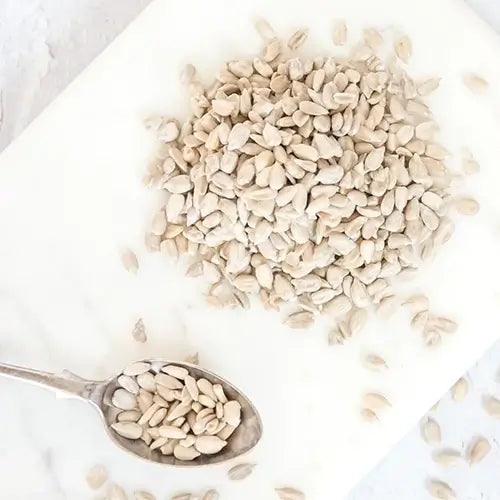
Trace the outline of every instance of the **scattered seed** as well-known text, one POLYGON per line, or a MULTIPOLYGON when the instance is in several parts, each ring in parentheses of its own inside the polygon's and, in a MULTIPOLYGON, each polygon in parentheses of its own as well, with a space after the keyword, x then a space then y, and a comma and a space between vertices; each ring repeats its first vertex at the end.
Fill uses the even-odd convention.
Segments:
POLYGON ((494 418, 500 418, 500 399, 498 399, 492 396, 485 396, 482 401, 482 404, 484 409, 488 414, 490 416, 494 418))
POLYGON ((411 41, 408 36, 404 35, 396 39, 394 45, 394 49, 396 54, 399 59, 406 63, 408 63, 410 57, 412 53, 412 46, 411 41))
POLYGON ((392 406, 385 396, 378 393, 366 393, 363 398, 363 403, 365 407, 373 410, 377 410, 392 406))
POLYGON ((88 484, 90 488, 96 490, 103 486, 108 479, 108 475, 106 469, 101 465, 94 465, 88 472, 86 478, 88 484))
POLYGON ((242 480, 248 477, 253 471, 255 464, 246 463, 244 464, 239 464, 234 466, 228 471, 228 475, 231 480, 242 480))
POLYGON ((428 491, 433 498, 440 500, 455 500, 456 496, 453 490, 449 486, 449 485, 441 481, 433 479, 427 481, 426 487, 428 491))
POLYGON ((463 81, 466 86, 471 92, 479 94, 484 94, 489 89, 489 84, 487 80, 480 76, 476 74, 472 73, 467 73, 463 75, 463 81))
POLYGON ((479 172, 480 171, 480 167, 479 163, 478 163, 470 152, 466 152, 463 157, 462 160, 462 170, 464 174, 469 175, 475 174, 479 172))
POLYGON ((452 467, 457 465, 461 463, 462 459, 461 455, 458 451, 452 450, 442 450, 433 454, 433 460, 438 464, 445 467, 452 467))
POLYGON ((459 214, 466 215, 476 215, 479 211, 479 203, 475 200, 471 198, 462 198, 455 201, 454 204, 456 210, 459 214))
POLYGON ((127 271, 133 274, 137 274, 139 267, 138 259, 136 255, 133 251, 129 249, 125 249, 121 254, 121 260, 124 267, 127 271))
POLYGON ((278 488, 274 488, 280 500, 305 500, 305 496, 303 492, 295 488, 291 487, 282 487, 278 488))
POLYGON ((202 496, 202 500, 218 500, 219 498, 219 494, 216 490, 212 489, 207 491, 206 491, 204 495, 202 496))
POLYGON ((488 455, 491 450, 491 446, 488 440, 484 437, 480 437, 469 447, 468 454, 468 459, 470 466, 481 461, 488 455))
POLYGON ((135 500, 156 500, 156 497, 152 494, 150 492, 142 491, 136 491, 135 490, 134 495, 135 500))
POLYGON ((288 42, 288 47, 293 51, 297 50, 305 41, 307 39, 308 31, 307 29, 302 29, 297 31, 291 36, 291 37, 288 42))
POLYGON ((119 485, 115 484, 111 484, 108 489, 107 494, 107 500, 127 500, 127 496, 124 490, 119 485))
POLYGON ((143 343, 147 342, 147 335, 146 335, 144 323, 142 318, 139 318, 136 322, 133 329, 132 334, 133 339, 138 342, 143 343))
POLYGON ((360 413, 363 420, 370 422, 378 421, 378 417, 376 413, 372 409, 368 408, 362 408, 360 413))
POLYGON ((466 379, 465 378, 461 378, 452 386, 451 391, 452 399, 457 402, 462 401, 467 396, 468 390, 468 383, 466 379))
POLYGON ((424 421, 421 426, 421 431, 422 437, 427 444, 432 445, 439 444, 441 441, 441 429, 439 425, 435 420, 429 418, 424 421))
POLYGON ((338 46, 340 46, 345 45, 347 38, 347 26, 345 22, 343 21, 337 21, 334 26, 333 33, 333 43, 338 46))
POLYGON ((384 370, 388 368, 388 366, 386 362, 383 358, 378 355, 374 354, 368 354, 363 358, 364 362, 364 365, 368 368, 375 371, 379 371, 384 370))
POLYGON ((254 26, 257 32, 262 38, 263 40, 268 41, 274 39, 276 35, 274 30, 267 20, 259 17, 254 20, 254 26))

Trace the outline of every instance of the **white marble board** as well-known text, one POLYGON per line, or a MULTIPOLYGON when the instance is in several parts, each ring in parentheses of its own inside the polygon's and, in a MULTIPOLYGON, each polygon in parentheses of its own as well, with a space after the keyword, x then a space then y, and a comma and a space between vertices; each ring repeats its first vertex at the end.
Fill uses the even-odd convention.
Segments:
POLYGON ((0 360, 56 371, 67 368, 86 377, 110 376, 131 359, 154 354, 174 359, 199 350, 202 363, 243 387, 262 412, 266 433, 260 446, 248 458, 260 465, 244 485, 227 483, 223 466, 194 471, 175 471, 133 460, 112 446, 91 408, 72 400, 55 400, 49 392, 1 379, 1 496, 20 499, 89 498, 83 477, 88 466, 100 461, 109 468, 114 479, 131 489, 148 488, 165 497, 175 491, 217 486, 225 499, 274 499, 273 486, 294 484, 315 500, 341 499, 358 479, 381 458, 427 408, 497 337, 499 270, 492 264, 500 249, 497 191, 500 120, 498 83, 500 79, 499 44, 496 35, 458 0, 384 1, 326 2, 243 1, 181 2, 156 1, 98 57, 0 157, 0 294, 0 360), (462 146, 470 147, 482 165, 482 175, 467 181, 467 189, 483 203, 479 218, 458 220, 455 238, 407 289, 427 291, 435 309, 458 319, 461 329, 439 349, 430 353, 408 326, 408 318, 401 310, 389 323, 373 318, 360 336, 341 348, 325 348, 326 322, 306 332, 293 332, 281 325, 279 316, 256 307, 250 311, 212 311, 201 300, 202 282, 184 279, 182 266, 146 252, 142 240, 149 214, 161 201, 142 187, 140 180, 154 143, 142 126, 143 117, 158 111, 182 118, 188 101, 177 77, 184 62, 194 62, 208 81, 224 59, 255 54, 260 44, 250 22, 255 13, 267 17, 285 37, 300 25, 312 29, 304 53, 334 51, 330 38, 332 19, 346 18, 354 40, 364 25, 378 25, 390 40, 393 26, 409 34, 415 42, 411 70, 423 75, 442 75, 441 89, 431 100, 446 145, 455 155, 450 164, 457 167, 462 146), (369 388, 386 392, 395 406, 377 426, 363 424, 358 416, 360 395, 369 388), (376 376, 361 368, 360 355, 374 348, 389 360, 390 376, 376 376), (471 70, 484 74, 492 84, 487 96, 472 96, 461 84, 461 73, 471 70), (137 278, 124 273, 118 255, 123 245, 136 249, 142 265, 137 278), (131 338, 131 328, 138 316, 144 316, 150 339, 147 345, 138 347, 131 338))

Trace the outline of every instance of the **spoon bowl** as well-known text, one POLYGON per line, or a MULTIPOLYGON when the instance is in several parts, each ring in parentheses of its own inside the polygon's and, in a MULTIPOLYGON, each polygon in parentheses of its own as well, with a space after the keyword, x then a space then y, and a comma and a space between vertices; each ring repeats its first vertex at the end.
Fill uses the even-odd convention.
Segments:
POLYGON ((158 372, 161 366, 167 365, 174 365, 185 368, 194 379, 204 378, 213 384, 220 384, 229 399, 238 401, 241 406, 241 423, 227 440, 227 445, 218 453, 211 455, 201 455, 190 461, 177 460, 173 455, 164 455, 158 450, 152 450, 141 440, 134 440, 123 437, 113 430, 111 425, 116 422, 116 417, 121 410, 115 407, 111 402, 114 391, 121 387, 118 383, 118 378, 122 373, 103 381, 95 381, 83 379, 66 370, 60 375, 0 363, 0 375, 23 380, 86 400, 96 408, 101 416, 108 434, 113 442, 122 449, 142 459, 165 465, 180 467, 196 467, 224 462, 235 458, 251 450, 258 442, 262 436, 263 428, 261 419, 256 409, 249 399, 234 385, 217 375, 192 363, 154 359, 144 359, 139 361, 151 363, 152 370, 158 372))

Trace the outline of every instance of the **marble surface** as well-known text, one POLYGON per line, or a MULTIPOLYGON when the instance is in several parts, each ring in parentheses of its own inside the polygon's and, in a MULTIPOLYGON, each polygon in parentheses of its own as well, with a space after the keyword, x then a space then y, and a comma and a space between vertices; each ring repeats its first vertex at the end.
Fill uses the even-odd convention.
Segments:
MULTIPOLYGON (((70 176, 59 170, 38 171, 35 164, 21 176, 14 172, 2 172, 2 182, 11 189, 2 201, 2 226, 8 237, 0 253, 3 258, 0 312, 0 351, 2 360, 27 364, 53 370, 69 367, 85 376, 103 377, 132 357, 160 351, 175 358, 199 349, 205 364, 249 386, 251 395, 259 399, 259 386, 249 384, 244 372, 245 360, 254 350, 262 365, 271 365, 282 340, 290 338, 288 332, 279 330, 274 347, 263 353, 258 345, 268 345, 264 336, 256 340, 252 330, 259 325, 230 316, 228 320, 242 329, 244 349, 236 349, 227 338, 219 338, 234 359, 223 359, 213 354, 210 339, 201 333, 208 328, 202 317, 190 317, 201 305, 190 298, 200 292, 198 285, 187 285, 180 298, 183 308, 165 307, 169 284, 154 281, 159 296, 151 297, 147 292, 158 269, 171 279, 181 279, 180 272, 146 256, 145 275, 136 283, 124 276, 115 260, 119 244, 138 245, 138 233, 130 233, 130 226, 141 228, 152 201, 136 188, 118 189, 119 203, 110 209, 105 196, 117 170, 104 171, 106 189, 92 191, 91 218, 79 211, 94 183, 90 175, 70 176), (139 352, 128 335, 138 314, 146 317, 151 341, 139 352), (115 228, 106 220, 89 230, 100 213, 92 206, 103 207, 109 208, 106 217, 119 221, 115 228), (136 200, 134 212, 126 209, 130 199, 136 200), (53 196, 54 187, 60 188, 63 196, 53 196), (30 203, 33 199, 40 203, 35 211, 30 203), (102 262, 100 268, 93 268, 96 258, 102 262)), ((243 499, 247 493, 225 483, 223 468, 210 475, 200 474, 195 480, 183 473, 172 475, 125 458, 109 445, 96 417, 78 401, 54 401, 52 395, 26 386, 1 381, 3 438, 0 447, 3 482, 0 486, 2 496, 23 499, 68 498, 72 500, 87 497, 82 479, 85 469, 96 461, 108 464, 114 479, 132 489, 154 485, 155 492, 164 496, 191 483, 201 486, 220 485, 225 498, 243 499)), ((0 141, 5 146, 71 78, 107 44, 148 1, 125 2, 118 16, 112 2, 94 1, 85 6, 40 0, 24 3, 29 15, 9 0, 0 6, 8 15, 0 15, 2 62, 1 81, 3 120, 0 141)), ((429 462, 429 454, 412 432, 350 496, 354 499, 383 499, 396 492, 402 498, 424 498, 422 483, 426 473, 439 473, 429 462)), ((464 426, 459 428, 455 408, 444 402, 437 415, 455 431, 446 435, 447 444, 466 443, 469 436, 479 431, 494 438, 494 428, 478 410, 479 395, 485 390, 494 391, 494 363, 498 348, 470 375, 475 392, 463 406, 464 426)), ((485 490, 499 454, 493 453, 484 467, 470 479, 460 469, 456 475, 469 489, 461 489, 459 499, 495 498, 496 489, 485 490)), ((289 362, 279 365, 297 384, 295 369, 299 366, 312 377, 314 367, 297 354, 305 350, 313 357, 322 347, 299 335, 288 352, 289 362)), ((314 457, 305 462, 286 462, 272 468, 274 481, 305 481, 307 475, 320 466, 314 457)), ((257 458, 263 467, 282 458, 266 443, 257 458)), ((263 472, 248 484, 246 491, 272 484, 263 472)), ((267 427, 278 429, 282 423, 267 407, 267 427)), ((136 182, 140 166, 125 174, 125 182, 136 182)), ((388 327, 388 338, 396 338, 399 326, 388 327)), ((145 160, 148 151, 146 146, 135 160, 145 160)), ((275 318, 268 319, 274 330, 281 328, 275 318)), ((360 344, 351 348, 351 354, 359 352, 360 344)), ((411 410, 406 409, 406 421, 411 421, 411 410)), ((441 394, 438 386, 429 400, 441 394)), ((346 401, 353 401, 352 395, 342 394, 346 401)), ((271 497, 259 489, 263 500, 271 497)), ((339 366, 340 375, 350 367, 339 366)), ((429 365, 439 368, 436 358, 429 365)), ((210 330, 215 334, 217 321, 210 330)))

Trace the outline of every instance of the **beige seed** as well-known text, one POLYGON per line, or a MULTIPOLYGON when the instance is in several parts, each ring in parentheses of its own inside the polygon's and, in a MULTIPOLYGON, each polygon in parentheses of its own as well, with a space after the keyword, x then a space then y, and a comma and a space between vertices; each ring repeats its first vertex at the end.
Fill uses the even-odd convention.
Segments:
POLYGON ((218 500, 219 498, 219 494, 216 490, 212 489, 207 491, 206 491, 201 500, 218 500))
POLYGON ((235 401, 230 401, 224 404, 224 419, 227 424, 236 427, 240 424, 241 418, 241 406, 239 402, 235 401))
POLYGON ((221 439, 217 436, 198 436, 194 446, 200 453, 207 454, 214 454, 219 452, 222 448, 226 446, 227 442, 221 439))
POLYGON ((421 433, 422 437, 426 443, 430 445, 439 444, 441 441, 441 429, 439 425, 435 420, 428 418, 422 423, 421 428, 421 433))
POLYGON ((290 38, 287 45, 290 49, 290 50, 294 51, 298 49, 305 41, 307 39, 308 31, 307 29, 301 29, 297 31, 290 37, 290 38))
POLYGON ((338 21, 334 23, 333 34, 333 43, 338 46, 340 46, 345 45, 347 38, 347 26, 345 22, 343 21, 338 21))
POLYGON ((432 497, 439 500, 455 500, 456 496, 453 490, 449 486, 449 485, 441 481, 433 479, 427 480, 426 486, 427 490, 432 497))
POLYGON ((249 138, 250 134, 250 130, 246 124, 238 123, 231 129, 228 140, 228 144, 227 146, 229 151, 240 149, 242 147, 246 144, 249 138))
POLYGON ((139 387, 137 383, 134 378, 124 375, 120 375, 117 379, 118 384, 126 390, 132 394, 137 395, 139 392, 139 387))
POLYGON ((461 378, 452 386, 451 391, 452 399, 457 402, 464 400, 467 395, 468 391, 468 383, 466 379, 465 378, 461 378))
POLYGON ((86 477, 87 483, 91 489, 96 490, 103 486, 105 482, 106 482, 108 478, 108 474, 105 468, 101 465, 93 465, 88 472, 86 477))
POLYGON ((191 376, 187 375, 184 380, 185 385, 193 401, 197 401, 199 396, 199 389, 195 379, 191 376))
POLYGON ((106 500, 127 500, 127 496, 123 488, 116 484, 111 484, 108 488, 107 493, 106 500))
POLYGON ((463 156, 462 161, 462 172, 467 175, 470 175, 478 173, 480 171, 480 167, 479 163, 478 163, 470 152, 468 152, 463 156))
POLYGON ((146 491, 141 491, 136 491, 134 492, 134 496, 135 500, 156 500, 156 496, 151 493, 146 491))
POLYGON ((466 215, 470 216, 475 215, 479 212, 479 203, 475 200, 471 198, 462 198, 454 201, 454 206, 457 212, 462 215, 466 215))
POLYGON ((161 371, 171 376, 180 380, 184 380, 188 375, 189 374, 188 370, 183 367, 176 365, 171 364, 161 368, 161 371))
POLYGON ((377 415, 375 411, 369 408, 362 408, 360 412, 361 417, 364 421, 369 422, 374 422, 379 420, 377 415))
POLYGON ((364 364, 365 366, 370 369, 376 371, 384 370, 388 368, 388 366, 386 362, 381 356, 374 354, 368 354, 363 358, 364 364))
POLYGON ((494 418, 500 419, 500 400, 492 396, 485 396, 482 401, 482 405, 484 409, 488 415, 494 418))
POLYGON ((293 313, 288 316, 284 322, 284 324, 293 329, 304 329, 310 327, 314 322, 313 316, 310 312, 306 311, 299 312, 293 313))
POLYGON ((396 39, 394 45, 394 49, 397 56, 400 60, 406 63, 408 62, 410 57, 412 53, 412 46, 411 41, 408 36, 404 35, 396 39))
POLYGON ((440 84, 440 78, 431 78, 421 83, 417 88, 418 94, 422 96, 427 96, 438 88, 440 84))
POLYGON ((141 343, 145 343, 147 340, 147 336, 146 334, 144 322, 142 318, 139 318, 136 322, 132 331, 132 338, 137 342, 141 343))
POLYGON ((187 448, 179 444, 174 447, 173 453, 176 459, 184 461, 190 461, 200 456, 200 452, 193 447, 189 447, 187 448))
POLYGON ((259 17, 254 19, 253 25, 257 32, 262 38, 264 40, 272 40, 276 35, 274 30, 267 20, 263 18, 259 17))
POLYGON ((116 432, 121 436, 130 439, 138 439, 141 437, 143 430, 140 424, 131 422, 118 422, 111 425, 112 429, 116 432))
POLYGON ((248 477, 253 471, 255 464, 249 463, 244 463, 242 464, 238 464, 230 468, 228 472, 228 475, 231 480, 242 480, 248 477))
POLYGON ((392 406, 385 396, 378 393, 366 393, 363 398, 363 403, 364 407, 374 410, 379 410, 388 407, 392 406))
POLYGON ((118 389, 114 391, 112 398, 112 404, 117 408, 124 410, 132 410, 136 408, 136 398, 132 393, 127 390, 123 389, 118 389))
POLYGON ((483 94, 487 92, 489 88, 489 82, 481 76, 473 73, 467 73, 463 75, 463 81, 466 86, 471 92, 479 94, 483 94))
POLYGON ((193 500, 193 497, 191 493, 178 493, 180 494, 176 494, 171 497, 170 500, 193 500))
POLYGON ((414 295, 405 300, 402 305, 406 307, 413 313, 418 313, 423 311, 427 311, 429 307, 429 300, 426 296, 422 295, 414 295))
POLYGON ((365 28, 363 31, 364 39, 365 43, 369 46, 374 50, 378 49, 383 43, 383 38, 379 31, 374 28, 365 28))
POLYGON ((287 487, 283 487, 275 488, 275 492, 276 492, 280 500, 305 500, 305 494, 301 491, 295 488, 286 486, 287 487))
POLYGON ((469 447, 468 454, 468 459, 470 466, 481 461, 488 455, 491 450, 491 446, 488 440, 484 437, 480 437, 473 442, 473 444, 469 447))
POLYGON ((453 450, 441 450, 433 454, 433 460, 438 464, 445 467, 451 467, 456 466, 460 464, 462 460, 461 454, 457 451, 453 450))
POLYGON ((133 274, 137 274, 139 267, 138 261, 137 257, 135 253, 129 249, 125 249, 121 254, 121 260, 124 268, 129 272, 133 274))

